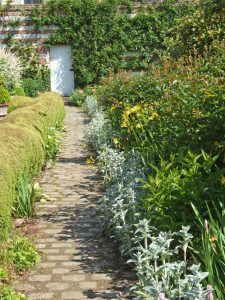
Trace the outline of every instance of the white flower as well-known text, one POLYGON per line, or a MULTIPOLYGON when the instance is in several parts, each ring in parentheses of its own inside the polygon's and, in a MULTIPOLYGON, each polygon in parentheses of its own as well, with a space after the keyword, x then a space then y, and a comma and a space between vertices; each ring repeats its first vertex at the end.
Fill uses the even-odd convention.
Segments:
POLYGON ((13 53, 8 50, 4 49, 0 49, 0 76, 2 76, 5 81, 6 87, 11 90, 15 87, 20 85, 21 79, 22 67, 19 58, 13 53))

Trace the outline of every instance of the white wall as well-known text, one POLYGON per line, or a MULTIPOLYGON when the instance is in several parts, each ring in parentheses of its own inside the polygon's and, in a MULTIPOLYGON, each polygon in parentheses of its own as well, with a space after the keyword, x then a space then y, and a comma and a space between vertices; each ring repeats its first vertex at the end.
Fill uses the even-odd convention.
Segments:
MULTIPOLYGON (((12 0, 12 4, 24 4, 24 0, 12 0)), ((0 0, 0 1, 2 4, 6 4, 7 2, 7 0, 0 0)))
MULTIPOLYGON (((41 2, 42 1, 34 0, 12 0, 11 4, 16 4, 14 5, 23 4, 33 4, 41 2)), ((7 0, 0 0, 0 3, 5 4, 7 3, 7 0)))

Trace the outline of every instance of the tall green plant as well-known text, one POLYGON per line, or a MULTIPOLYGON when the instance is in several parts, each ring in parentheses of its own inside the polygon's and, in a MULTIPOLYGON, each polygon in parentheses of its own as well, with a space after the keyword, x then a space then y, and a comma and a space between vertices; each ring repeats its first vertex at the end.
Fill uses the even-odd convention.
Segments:
POLYGON ((22 217, 31 218, 35 216, 35 203, 36 193, 35 186, 30 180, 27 173, 25 173, 21 176, 17 190, 17 194, 16 201, 14 205, 14 214, 19 217, 22 217))
POLYGON ((216 295, 216 299, 221 300, 225 299, 225 208, 224 203, 220 202, 214 204, 212 209, 208 208, 208 219, 207 221, 192 203, 192 205, 198 221, 198 225, 201 231, 201 244, 199 248, 199 257, 204 263, 205 267, 209 274, 208 279, 209 282, 215 291, 216 295))

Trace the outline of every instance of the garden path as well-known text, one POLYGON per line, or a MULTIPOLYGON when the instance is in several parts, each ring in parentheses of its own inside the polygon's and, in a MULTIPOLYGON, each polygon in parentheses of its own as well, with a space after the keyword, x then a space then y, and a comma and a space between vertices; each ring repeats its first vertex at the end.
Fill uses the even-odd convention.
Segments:
POLYGON ((37 244, 42 256, 40 265, 24 280, 16 285, 17 289, 25 293, 30 300, 59 299, 72 300, 91 299, 128 299, 127 294, 132 275, 116 250, 115 244, 102 235, 102 217, 96 204, 100 193, 100 187, 96 169, 86 164, 87 154, 84 149, 85 137, 85 128, 88 121, 86 114, 73 107, 66 107, 65 123, 67 131, 62 140, 61 149, 55 164, 52 168, 44 172, 40 182, 43 189, 53 201, 38 204, 38 214, 40 218, 41 233, 37 240, 37 244))

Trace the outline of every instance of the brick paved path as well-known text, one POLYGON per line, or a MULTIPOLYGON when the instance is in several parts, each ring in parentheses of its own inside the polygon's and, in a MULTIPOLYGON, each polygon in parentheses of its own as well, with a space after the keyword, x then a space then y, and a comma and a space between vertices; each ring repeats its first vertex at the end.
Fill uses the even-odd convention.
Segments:
POLYGON ((102 234, 102 218, 96 205, 99 193, 98 179, 95 171, 86 165, 86 153, 82 146, 85 142, 85 126, 88 121, 85 114, 73 107, 66 107, 66 115, 65 124, 68 131, 62 141, 62 149, 53 168, 45 171, 40 182, 43 189, 53 201, 38 205, 38 214, 41 219, 41 237, 36 241, 42 255, 41 264, 28 277, 25 283, 16 284, 18 289, 25 292, 29 299, 55 299, 75 300, 88 299, 128 299, 126 295, 128 290, 130 273, 126 269, 126 265, 119 256, 112 241, 107 240, 102 234))

